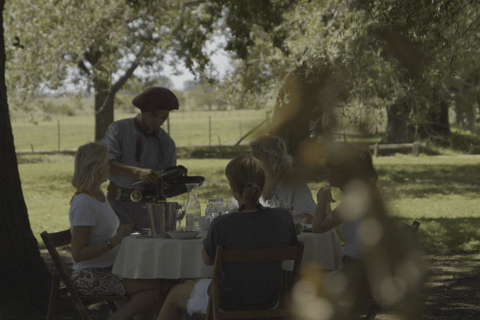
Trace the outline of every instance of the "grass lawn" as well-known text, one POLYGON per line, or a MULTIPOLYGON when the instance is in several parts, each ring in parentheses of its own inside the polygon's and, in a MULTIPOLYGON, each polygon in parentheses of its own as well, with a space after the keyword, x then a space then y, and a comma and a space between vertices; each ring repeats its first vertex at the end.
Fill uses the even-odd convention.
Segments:
MULTIPOLYGON (((199 111, 181 112, 173 111, 170 115, 170 134, 178 146, 205 145, 233 145, 245 134, 265 119, 265 110, 236 110, 234 111, 199 111), (231 119, 236 119, 233 125, 231 119)), ((94 139, 94 114, 84 114, 73 116, 61 116, 45 122, 38 118, 38 123, 24 122, 20 119, 11 122, 16 150, 30 150, 32 145, 35 150, 56 150, 58 146, 58 122, 60 122, 60 149, 68 149, 75 148, 94 139)), ((133 117, 136 114, 120 113, 115 113, 115 120, 133 117)), ((167 130, 166 123, 162 127, 167 130)))
MULTIPOLYGON (((379 186, 385 199, 389 215, 402 224, 416 219, 421 222, 419 236, 426 247, 432 251, 475 250, 480 249, 480 198, 476 195, 480 194, 480 156, 421 156, 416 158, 406 154, 388 157, 380 157, 373 160, 379 174, 379 186)), ((69 227, 68 217, 69 202, 74 190, 70 183, 73 167, 73 155, 24 155, 18 157, 20 173, 24 195, 29 212, 31 227, 40 242, 39 233, 44 230, 59 231, 69 227)), ((199 189, 198 195, 204 211, 207 197, 222 196, 227 202, 231 197, 224 173, 224 169, 229 160, 225 159, 179 159, 178 163, 187 167, 190 175, 204 175, 207 179, 199 189)), ((318 181, 309 184, 314 195, 325 182, 318 181)), ((185 202, 187 198, 186 194, 171 199, 180 202, 185 202)), ((333 196, 339 198, 341 193, 337 190, 333 196)))

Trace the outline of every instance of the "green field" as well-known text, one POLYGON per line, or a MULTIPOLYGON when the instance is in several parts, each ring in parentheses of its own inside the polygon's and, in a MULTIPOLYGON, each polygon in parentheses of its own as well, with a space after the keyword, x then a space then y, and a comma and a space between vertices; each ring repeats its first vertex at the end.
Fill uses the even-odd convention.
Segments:
MULTIPOLYGON (((265 111, 259 110, 237 110, 233 111, 193 111, 185 112, 173 111, 170 115, 170 134, 178 146, 207 145, 233 145, 245 134, 264 120, 266 116, 265 111)), ((74 116, 60 116, 49 121, 43 121, 39 119, 37 124, 19 118, 12 121, 12 126, 16 150, 31 150, 31 145, 36 150, 58 150, 58 132, 60 131, 60 149, 68 149, 75 148, 94 139, 94 114, 84 114, 74 116), (60 130, 57 127, 60 122, 60 130)), ((132 117, 136 114, 116 113, 115 120, 132 117)), ((167 130, 166 122, 162 127, 167 130)))
MULTIPOLYGON (((475 250, 480 249, 480 197, 480 156, 421 156, 417 158, 407 155, 375 158, 374 163, 379 173, 379 186, 384 196, 389 215, 401 223, 410 223, 414 218, 422 223, 418 234, 426 247, 432 251, 475 250)), ((73 170, 73 155, 24 155, 18 157, 22 185, 33 232, 40 240, 39 233, 44 230, 57 231, 68 228, 68 219, 69 201, 74 191, 70 181, 73 170)), ((229 160, 225 159, 179 159, 178 163, 188 167, 190 175, 203 175, 208 179, 199 189, 199 197, 204 210, 207 197, 220 196, 227 200, 231 199, 227 181, 224 175, 224 169, 229 160)), ((318 181, 309 184, 314 195, 325 182, 318 181)), ((172 199, 181 202, 186 202, 186 194, 172 199)), ((339 198, 338 190, 334 195, 339 198)))

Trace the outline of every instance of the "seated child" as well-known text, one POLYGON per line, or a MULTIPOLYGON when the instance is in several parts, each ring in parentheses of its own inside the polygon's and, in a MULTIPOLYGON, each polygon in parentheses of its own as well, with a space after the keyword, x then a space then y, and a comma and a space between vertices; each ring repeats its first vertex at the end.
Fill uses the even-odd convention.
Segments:
MULTIPOLYGON (((265 208, 260 205, 259 201, 265 182, 265 173, 260 162, 252 156, 244 154, 236 157, 226 167, 226 175, 229 181, 233 197, 239 202, 239 211, 219 216, 212 221, 206 238, 203 243, 204 247, 202 253, 206 265, 213 265, 216 249, 219 244, 226 248, 245 249, 283 247, 297 245, 298 242, 291 214, 284 208, 265 208)), ((282 282, 282 262, 270 262, 266 263, 231 264, 223 266, 219 279, 219 299, 220 309, 226 311, 251 310, 274 309, 279 302, 282 282)), ((210 279, 201 279, 196 281, 180 284, 173 287, 168 295, 159 315, 158 319, 181 319, 182 310, 186 310, 190 314, 198 313, 206 314, 209 296, 210 279)))

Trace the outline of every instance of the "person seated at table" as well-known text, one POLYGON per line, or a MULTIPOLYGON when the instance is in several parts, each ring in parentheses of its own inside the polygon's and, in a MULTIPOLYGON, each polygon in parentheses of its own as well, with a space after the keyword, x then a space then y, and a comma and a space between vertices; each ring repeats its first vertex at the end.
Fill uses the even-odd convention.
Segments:
POLYGON ((156 299, 155 283, 151 281, 127 279, 123 279, 111 272, 119 245, 124 237, 129 236, 132 230, 132 225, 119 225, 119 220, 110 205, 100 187, 106 181, 109 169, 107 147, 102 143, 94 142, 80 146, 76 154, 74 174, 72 180, 72 184, 76 189, 71 201, 69 216, 72 236, 71 247, 73 262, 72 280, 81 295, 127 295, 130 299, 108 319, 130 319, 137 314, 144 313, 145 318, 153 316, 156 299))
POLYGON ((317 198, 317 205, 313 219, 312 230, 315 233, 324 233, 338 226, 346 241, 343 251, 343 261, 345 265, 356 262, 361 257, 361 243, 357 236, 357 230, 361 222, 362 199, 359 198, 359 193, 357 188, 360 184, 353 182, 361 182, 362 187, 367 187, 370 192, 379 193, 376 184, 378 177, 377 173, 373 165, 372 157, 367 149, 359 149, 350 143, 344 142, 335 142, 328 146, 328 154, 325 162, 328 181, 331 187, 336 187, 340 189, 344 195, 341 203, 332 211, 330 203, 334 202, 330 188, 322 188, 318 191, 317 198))
MULTIPOLYGON (((206 238, 203 243, 202 255, 206 265, 213 265, 217 246, 221 245, 226 248, 244 249, 282 247, 297 245, 298 242, 291 214, 284 208, 266 208, 260 205, 259 199, 265 183, 265 172, 260 162, 251 155, 244 154, 236 157, 227 165, 225 172, 228 179, 233 197, 237 200, 240 206, 239 210, 229 214, 216 217, 211 223, 206 238)), ((280 261, 266 264, 253 263, 231 264, 227 267, 222 265, 219 280, 219 302, 221 310, 230 311, 272 309, 276 307, 280 298, 282 279, 282 266, 280 261)), ((186 310, 190 314, 198 313, 206 314, 209 297, 209 286, 212 279, 201 279, 196 281, 175 285, 168 295, 159 315, 158 320, 175 319, 181 319, 182 310, 186 310)))
POLYGON ((286 146, 282 138, 275 136, 266 135, 256 138, 250 142, 251 154, 256 158, 260 160, 266 172, 266 185, 262 194, 261 203, 265 205, 267 200, 280 200, 284 202, 288 208, 293 209, 293 214, 297 216, 303 216, 307 218, 306 223, 312 223, 313 216, 316 206, 309 187, 305 182, 297 179, 288 179, 287 177, 290 172, 292 165, 292 156, 287 153, 286 146))

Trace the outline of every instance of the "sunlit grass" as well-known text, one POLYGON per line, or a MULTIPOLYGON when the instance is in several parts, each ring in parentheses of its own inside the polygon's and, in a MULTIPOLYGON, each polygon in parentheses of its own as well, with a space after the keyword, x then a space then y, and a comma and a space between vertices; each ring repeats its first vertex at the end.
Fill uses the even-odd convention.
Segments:
MULTIPOLYGON (((170 134, 178 146, 205 145, 234 145, 240 137, 259 124, 265 119, 265 111, 259 110, 236 110, 234 111, 197 111, 181 112, 175 111, 170 114, 170 134)), ((30 150, 32 146, 36 150, 57 150, 59 145, 58 138, 60 131, 60 149, 71 149, 94 140, 94 114, 82 114, 74 116, 64 116, 56 117, 49 121, 36 120, 38 124, 18 119, 12 122, 12 128, 16 150, 30 150)), ((115 120, 133 117, 136 115, 129 113, 115 113, 115 120)), ((166 122, 162 127, 167 130, 166 122)))

